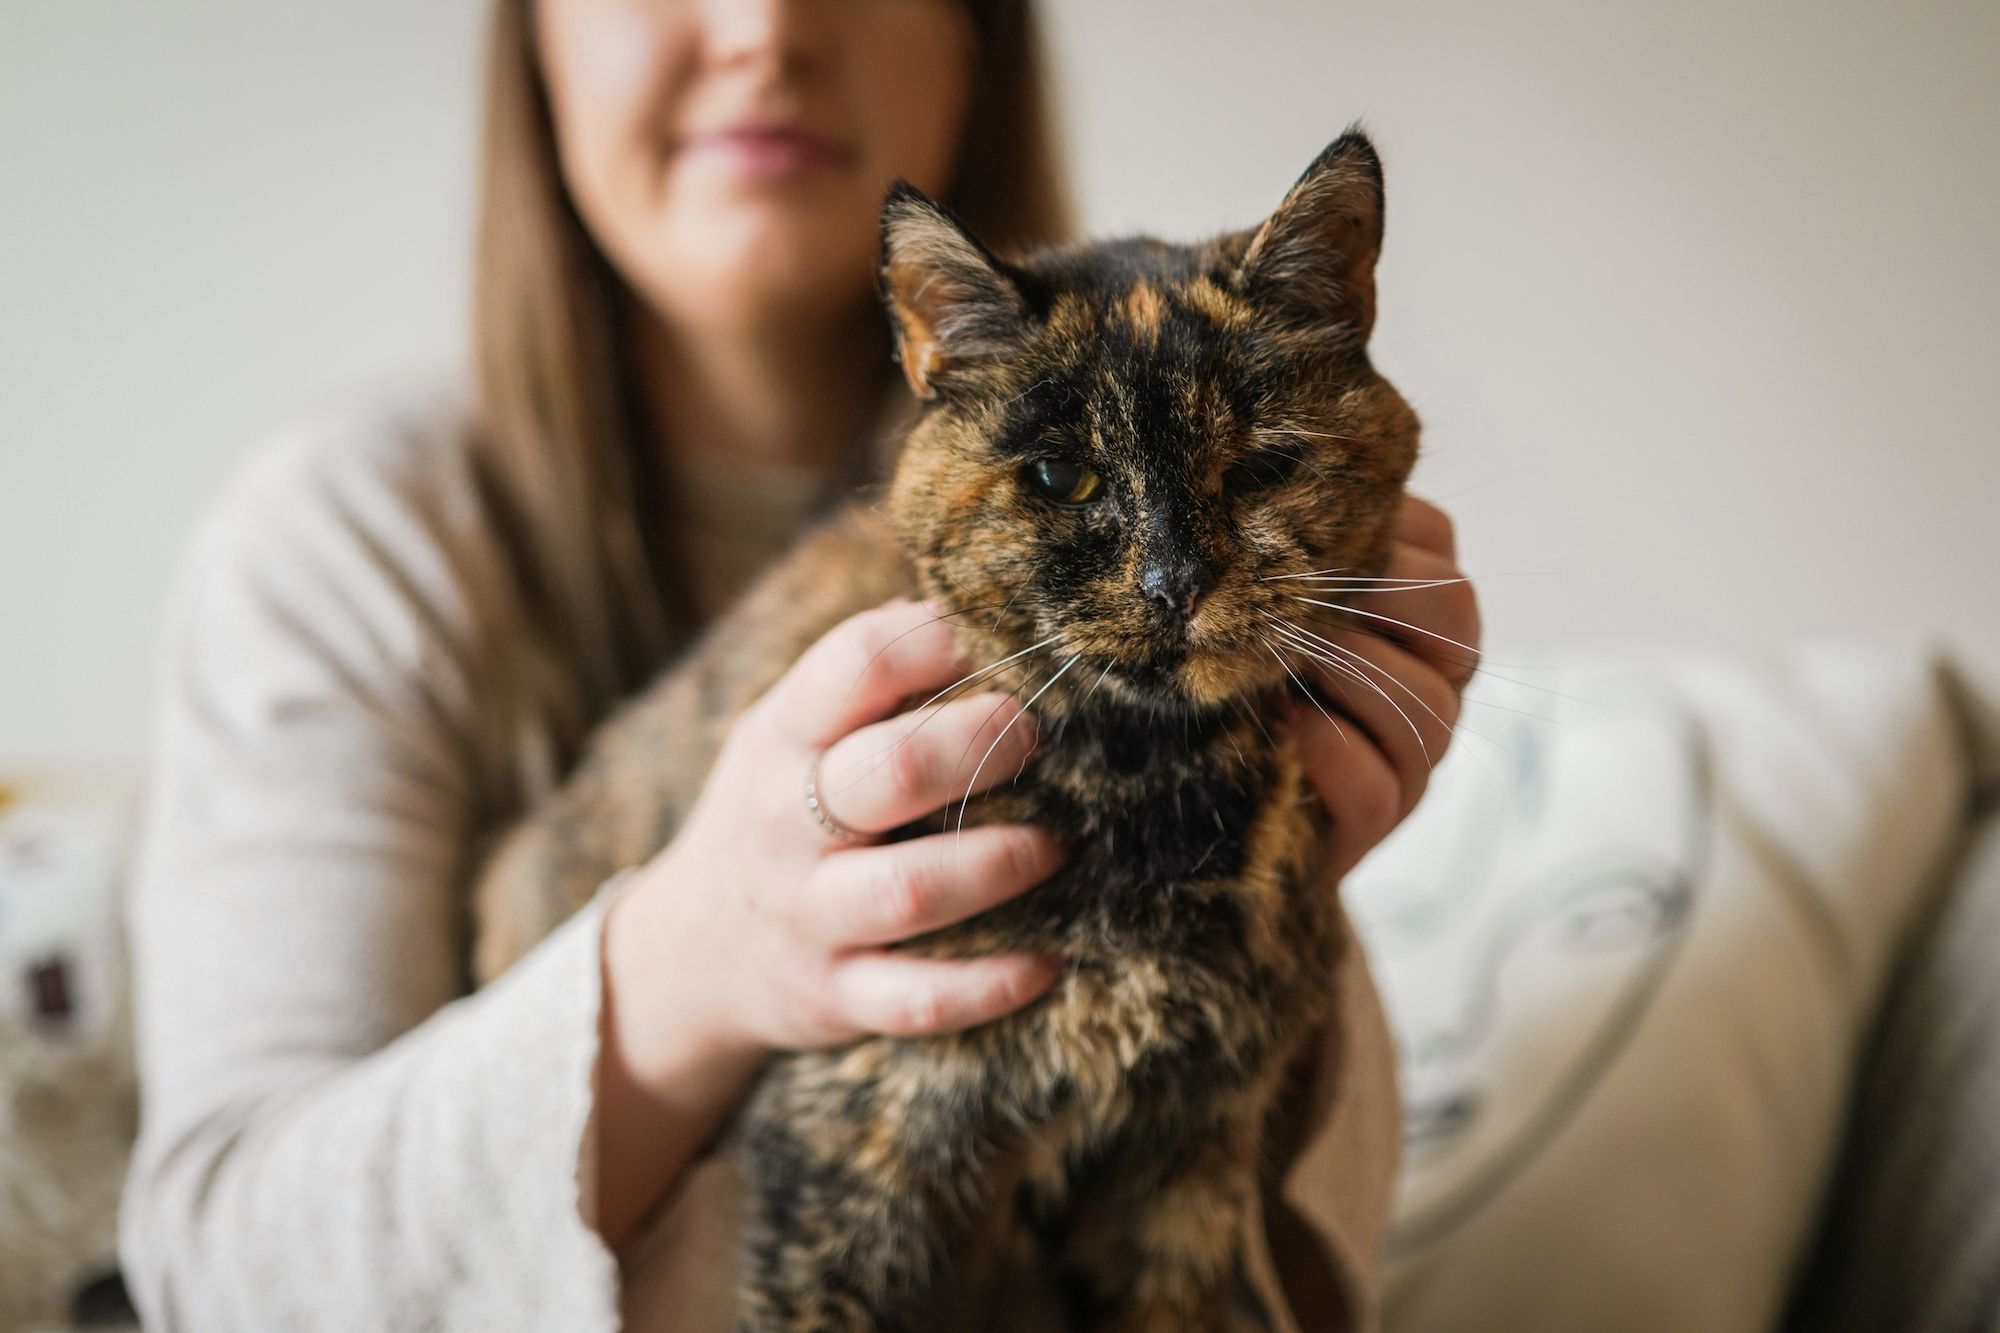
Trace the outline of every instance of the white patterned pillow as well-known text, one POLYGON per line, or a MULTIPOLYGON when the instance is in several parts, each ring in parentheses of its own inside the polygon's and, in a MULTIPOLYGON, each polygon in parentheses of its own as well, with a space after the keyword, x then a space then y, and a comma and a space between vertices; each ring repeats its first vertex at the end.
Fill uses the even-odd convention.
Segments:
POLYGON ((1393 1330, 1565 1333, 1766 1330, 1776 1321, 1838 1144, 1852 1064, 1896 948, 1962 824, 1967 783, 1959 733, 1931 663, 1918 657, 1823 647, 1772 670, 1707 657, 1516 671, 1520 685, 1489 677, 1475 687, 1462 734, 1417 815, 1357 871, 1347 890, 1402 1048, 1406 1123, 1403 1176, 1388 1260, 1386 1325, 1393 1330))

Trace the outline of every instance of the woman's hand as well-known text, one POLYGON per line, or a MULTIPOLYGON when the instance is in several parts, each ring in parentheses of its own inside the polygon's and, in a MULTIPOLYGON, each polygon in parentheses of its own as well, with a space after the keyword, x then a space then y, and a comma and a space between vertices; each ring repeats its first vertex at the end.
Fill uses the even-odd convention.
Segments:
POLYGON ((1351 621, 1368 629, 1323 631, 1325 636, 1369 665, 1349 661, 1352 673, 1314 663, 1312 683, 1328 706, 1329 719, 1308 703, 1293 708, 1294 724, 1309 778, 1328 808, 1332 826, 1330 856, 1337 874, 1345 875, 1414 809, 1449 742, 1459 713, 1460 694, 1476 667, 1481 621, 1473 588, 1458 570, 1452 525, 1441 509, 1410 496, 1398 516, 1395 551, 1385 576, 1411 582, 1372 584, 1376 590, 1352 595, 1353 605, 1370 615, 1351 621), (1409 629, 1372 616, 1407 622, 1409 629))
POLYGON ((975 791, 1016 775, 1035 745, 1032 723, 1006 695, 980 694, 895 717, 903 701, 950 685, 969 669, 956 650, 951 626, 920 605, 899 601, 849 619, 822 638, 733 726, 702 794, 674 842, 642 870, 614 910, 645 959, 634 966, 654 975, 654 999, 676 1031, 654 1052, 636 1049, 640 1069, 673 1059, 689 1033, 717 1049, 761 1057, 777 1049, 824 1047, 873 1033, 918 1035, 962 1029, 1010 1013, 1048 988, 1060 974, 1059 961, 1031 955, 945 961, 913 957, 885 947, 984 911, 1042 881, 1062 864, 1063 851, 1052 835, 1027 826, 977 826, 876 847, 842 840, 816 825, 805 805, 802 779, 818 758, 817 790, 824 809, 842 826, 865 835, 884 833, 967 795, 972 771, 989 749, 975 791))
POLYGON ((1024 826, 977 826, 876 847, 842 840, 816 825, 804 802, 803 778, 818 756, 817 791, 828 816, 863 836, 885 832, 1018 773, 1035 745, 1032 723, 1006 695, 982 694, 894 717, 904 699, 941 690, 965 673, 949 625, 916 603, 896 602, 851 618, 825 635, 733 726, 697 803, 673 842, 629 879, 605 916, 598 1114, 597 1228, 617 1248, 672 1184, 773 1050, 829 1046, 871 1033, 918 1035, 962 1029, 1000 1017, 1039 996, 1061 976, 1060 960, 1027 955, 937 961, 891 952, 886 946, 986 910, 1034 886, 1061 866, 1064 851, 1049 834, 1024 826))

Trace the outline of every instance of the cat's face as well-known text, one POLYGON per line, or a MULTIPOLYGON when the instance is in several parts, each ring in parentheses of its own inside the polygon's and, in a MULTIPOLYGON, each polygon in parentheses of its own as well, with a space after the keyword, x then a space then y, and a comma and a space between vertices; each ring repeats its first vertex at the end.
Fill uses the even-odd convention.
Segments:
POLYGON ((1381 171, 1368 141, 1352 132, 1329 147, 1262 227, 1196 247, 1137 241, 1080 247, 1005 264, 985 252, 933 203, 906 189, 892 196, 885 215, 884 286, 911 386, 928 403, 903 452, 890 505, 927 589, 999 650, 1037 649, 1038 659, 1097 689, 1198 707, 1265 690, 1287 678, 1276 617, 1301 622, 1295 575, 1328 570, 1378 574, 1419 431, 1413 412, 1366 360, 1382 214, 1381 171))

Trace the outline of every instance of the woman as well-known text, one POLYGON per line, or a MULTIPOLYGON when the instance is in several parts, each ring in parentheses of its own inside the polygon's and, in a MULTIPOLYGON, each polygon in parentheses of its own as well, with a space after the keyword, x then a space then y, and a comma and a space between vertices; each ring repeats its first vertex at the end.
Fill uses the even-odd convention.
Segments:
MULTIPOLYGON (((762 1061, 777 1049, 972 1026, 1025 1005, 1055 978, 1034 958, 922 963, 875 947, 1022 893, 1056 868, 1060 852, 1034 828, 988 829, 910 878, 909 845, 840 850, 806 817, 788 744, 739 726, 694 815, 673 844, 565 924, 495 985, 466 996, 464 888, 486 840, 558 780, 591 727, 732 597, 809 515, 875 466, 892 371, 872 291, 878 202, 897 175, 948 199, 1001 247, 1057 236, 1063 225, 1022 0, 499 0, 495 14, 477 297, 478 393, 410 393, 319 423, 261 454, 198 530, 178 588, 149 821, 133 912, 145 1114, 122 1225, 127 1279, 150 1328, 708 1328, 726 1323, 731 1180, 701 1149, 762 1061), (911 888, 891 923, 872 912, 892 881, 911 888)), ((1411 728, 1386 700, 1329 686, 1350 726, 1309 714, 1296 723, 1348 868, 1411 808, 1443 743, 1469 664, 1369 637, 1354 645, 1426 702, 1411 728)), ((1333 1202, 1293 1199, 1268 1226, 1289 1296, 1309 1250, 1364 1282, 1393 1154, 1392 1077, 1364 993, 1348 997, 1340 1108, 1308 1117, 1301 1158, 1368 1157, 1333 1202)), ((865 749, 872 716, 842 716, 851 679, 822 665, 897 636, 890 693, 935 689, 962 670, 929 612, 894 604, 839 626, 779 684, 793 713, 835 726, 826 771, 865 749)), ((885 829, 946 799, 887 773, 828 783, 848 824, 885 829)), ((1410 505, 1396 573, 1455 579, 1449 527, 1434 508, 1410 505)), ((1478 631, 1469 593, 1442 586, 1406 604, 1415 624, 1468 643, 1478 631)), ((991 711, 992 699, 943 713, 922 735, 948 761, 991 711)))

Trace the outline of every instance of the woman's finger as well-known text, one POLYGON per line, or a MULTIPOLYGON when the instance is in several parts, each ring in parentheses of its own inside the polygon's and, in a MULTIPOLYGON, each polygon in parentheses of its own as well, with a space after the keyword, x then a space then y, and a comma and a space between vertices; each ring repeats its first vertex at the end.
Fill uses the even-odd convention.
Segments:
POLYGON ((1405 494, 1394 527, 1394 537, 1396 541, 1415 546, 1456 563, 1455 528, 1449 516, 1437 506, 1416 496, 1405 494))
POLYGON ((893 943, 976 915, 1041 883, 1061 866, 1066 856, 1060 842, 1044 831, 1026 825, 979 827, 825 857, 802 890, 799 907, 803 927, 828 944, 850 947, 893 943))
POLYGON ((847 619, 816 641, 768 692, 758 708, 781 735, 810 747, 823 747, 861 726, 890 716, 907 698, 940 690, 969 669, 957 647, 954 627, 926 605, 899 599, 847 619))
POLYGON ((854 731, 828 748, 821 760, 816 788, 823 810, 844 826, 865 833, 883 833, 1017 775, 1033 751, 1036 735, 1032 721, 1010 695, 983 694, 927 708, 854 731))
POLYGON ((844 1021, 862 1031, 897 1036, 919 1036, 962 1030, 1009 1014, 1041 995, 1063 975, 1064 963, 1037 955, 1009 955, 957 960, 937 960, 879 951, 863 951, 840 960, 829 977, 833 1005, 844 1021))

